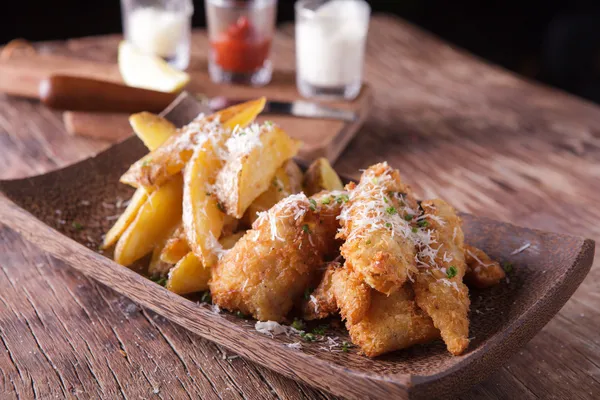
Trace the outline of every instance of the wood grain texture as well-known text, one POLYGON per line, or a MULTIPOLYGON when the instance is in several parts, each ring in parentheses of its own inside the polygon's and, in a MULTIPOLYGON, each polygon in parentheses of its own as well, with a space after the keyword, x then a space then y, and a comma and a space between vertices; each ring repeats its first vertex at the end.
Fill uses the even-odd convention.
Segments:
MULTIPOLYGON (((372 22, 367 50, 366 78, 375 91, 372 115, 335 167, 357 177, 357 170, 384 158, 400 169, 421 197, 443 196, 463 211, 537 228, 600 239, 600 209, 595 198, 599 190, 600 112, 597 107, 557 91, 527 83, 498 68, 492 67, 460 52, 400 20, 378 15, 372 22)), ((99 297, 93 283, 47 259, 13 233, 3 233, 0 265, 12 274, 18 274, 19 290, 11 289, 7 279, 0 279, 3 312, 0 316, 1 336, 11 350, 0 354, 0 397, 32 397, 33 387, 41 393, 61 394, 64 387, 80 385, 60 367, 57 372, 39 350, 27 327, 37 319, 21 287, 27 287, 31 296, 48 308, 65 309, 59 314, 44 314, 45 330, 62 330, 64 339, 80 344, 78 336, 63 327, 80 322, 85 311, 118 330, 129 348, 136 348, 139 332, 158 332, 150 323, 138 327, 99 297), (38 287, 79 286, 78 297, 52 297, 38 287), (45 275, 36 273, 36 262, 49 268, 45 275)), ((560 313, 519 353, 494 376, 461 396, 465 399, 496 398, 597 398, 600 394, 600 340, 596 331, 600 325, 599 296, 600 269, 596 260, 589 275, 560 313)), ((148 393, 154 386, 144 383, 142 369, 152 383, 160 384, 159 397, 171 397, 183 380, 197 392, 209 387, 220 397, 315 398, 324 395, 251 364, 227 367, 218 364, 221 355, 217 347, 194 353, 203 341, 166 322, 157 324, 169 339, 157 342, 137 359, 130 370, 106 368, 111 359, 101 342, 87 339, 99 333, 87 325, 81 331, 96 359, 98 381, 83 379, 92 396, 124 397, 119 388, 126 385, 125 396, 133 398, 137 385, 143 385, 148 393), (211 372, 206 381, 185 377, 195 362, 211 372), (169 367, 154 371, 156 356, 169 367), (176 347, 179 356, 169 348, 176 347)), ((1 96, 0 101, 0 177, 13 178, 36 174, 83 159, 106 147, 105 143, 66 136, 58 115, 32 102, 1 96)), ((114 61, 118 36, 105 38, 90 38, 48 45, 43 50, 98 61, 114 61)), ((278 68, 294 68, 292 31, 288 28, 276 36, 274 61, 278 68)), ((200 60, 207 43, 201 32, 194 35, 194 60, 200 60)), ((71 351, 70 362, 86 365, 85 352, 71 351)), ((128 303, 100 285, 109 301, 128 303)), ((41 346, 62 346, 54 337, 41 346)), ((104 343, 120 346, 113 333, 104 343)))

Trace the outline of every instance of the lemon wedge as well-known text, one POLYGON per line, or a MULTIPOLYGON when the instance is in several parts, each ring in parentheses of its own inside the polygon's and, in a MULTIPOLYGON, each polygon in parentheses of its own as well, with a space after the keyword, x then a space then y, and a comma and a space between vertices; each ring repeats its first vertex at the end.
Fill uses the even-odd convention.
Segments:
POLYGON ((178 92, 189 82, 190 78, 187 73, 176 69, 159 57, 143 53, 131 44, 123 40, 119 45, 118 58, 118 64, 120 73, 125 83, 130 86, 164 92, 178 92))

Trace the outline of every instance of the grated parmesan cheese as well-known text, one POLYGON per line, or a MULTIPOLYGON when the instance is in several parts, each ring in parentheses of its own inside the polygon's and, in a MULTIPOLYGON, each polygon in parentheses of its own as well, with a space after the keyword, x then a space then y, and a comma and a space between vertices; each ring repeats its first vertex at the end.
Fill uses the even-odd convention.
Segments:
POLYGON ((515 255, 520 253, 527 249, 531 246, 531 243, 527 242, 522 246, 510 253, 510 255, 515 255))
MULTIPOLYGON (((266 221, 270 225, 271 240, 283 241, 284 239, 279 235, 278 226, 278 222, 283 219, 292 217, 296 221, 303 217, 307 210, 310 206, 310 202, 304 193, 297 193, 289 196, 281 200, 269 210, 256 213, 258 217, 255 223, 258 226, 266 221)), ((254 239, 258 239, 256 235, 254 239)))
POLYGON ((290 343, 286 344, 286 346, 292 349, 296 350, 300 350, 302 349, 302 345, 301 342, 297 341, 298 342, 290 343))
POLYGON ((277 322, 273 321, 257 321, 255 325, 255 330, 260 333, 266 335, 273 337, 282 334, 286 334, 288 337, 291 333, 295 333, 296 331, 295 329, 289 326, 282 325, 277 322))

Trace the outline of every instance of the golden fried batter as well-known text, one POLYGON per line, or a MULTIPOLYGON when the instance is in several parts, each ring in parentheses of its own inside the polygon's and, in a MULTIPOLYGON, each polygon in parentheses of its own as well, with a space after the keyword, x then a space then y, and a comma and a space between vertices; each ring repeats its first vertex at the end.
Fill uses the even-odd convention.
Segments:
POLYGON ((332 277, 332 283, 331 288, 335 298, 336 303, 339 308, 342 319, 346 321, 346 326, 351 326, 360 322, 367 314, 371 305, 372 289, 355 273, 345 267, 337 270, 332 277))
POLYGON ((432 319, 435 326, 439 329, 449 351, 455 355, 462 354, 469 344, 468 334, 469 328, 468 312, 470 304, 468 289, 463 282, 466 266, 464 255, 464 238, 461 226, 461 221, 454 209, 443 200, 436 199, 422 202, 423 216, 419 217, 419 232, 421 247, 418 254, 419 262, 419 271, 413 286, 418 306, 426 312, 432 319))
POLYGON ((337 312, 338 308, 332 288, 332 278, 336 270, 341 267, 340 263, 334 261, 327 264, 325 271, 318 285, 308 299, 304 299, 301 306, 302 315, 305 320, 312 320, 325 318, 332 314, 337 312))
POLYGON ((384 162, 371 167, 364 172, 358 185, 350 185, 346 188, 351 190, 348 201, 344 204, 340 218, 342 228, 338 236, 346 240, 341 249, 341 254, 345 257, 347 267, 358 274, 369 286, 385 294, 390 294, 399 289, 406 281, 408 276, 416 272, 415 245, 411 239, 412 227, 408 221, 418 212, 417 204, 409 187, 402 183, 399 172, 391 168, 384 162))
POLYGON ((336 206, 331 204, 323 204, 315 199, 309 199, 303 194, 296 194, 283 199, 268 211, 262 214, 252 227, 220 261, 213 271, 210 287, 213 300, 219 306, 232 311, 238 310, 259 320, 282 321, 294 304, 303 294, 318 272, 318 268, 323 262, 324 256, 337 246, 335 236, 337 228, 335 211, 336 206))
POLYGON ((499 283, 506 275, 499 263, 493 260, 483 251, 475 247, 469 245, 465 245, 465 257, 467 265, 467 268, 464 279, 468 285, 478 288, 485 288, 493 286, 499 283))
MULTIPOLYGON (((426 343, 439 338, 440 332, 434 326, 432 320, 415 304, 414 295, 409 283, 405 285, 391 295, 387 296, 367 287, 363 284, 368 293, 369 301, 369 308, 359 323, 347 318, 346 323, 352 342, 358 346, 365 355, 373 357, 389 352, 406 348, 416 344, 426 343)), ((343 299, 336 294, 336 299, 342 311, 346 306, 343 299)), ((348 276, 351 280, 351 275, 344 275, 338 272, 334 275, 342 279, 348 276)), ((346 287, 350 288, 354 285, 347 281, 346 287)))

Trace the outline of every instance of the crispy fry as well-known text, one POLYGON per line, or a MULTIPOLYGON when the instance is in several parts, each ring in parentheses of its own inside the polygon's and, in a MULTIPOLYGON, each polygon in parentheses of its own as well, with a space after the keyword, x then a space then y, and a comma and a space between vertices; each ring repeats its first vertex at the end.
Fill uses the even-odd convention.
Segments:
POLYGON ((129 118, 129 122, 136 135, 140 138, 146 146, 151 150, 155 149, 162 145, 168 138, 176 134, 177 128, 170 122, 164 118, 148 112, 141 112, 131 115, 129 118))
MULTIPOLYGON (((171 291, 178 294, 185 294, 198 292, 207 290, 209 281, 211 276, 211 269, 205 267, 193 252, 189 252, 173 267, 169 273, 166 288, 171 291)), ((231 249, 242 236, 243 232, 239 233, 230 235, 221 239, 220 242, 224 249, 231 249)))
POLYGON ((168 139, 165 143, 132 165, 126 173, 119 179, 122 183, 137 187, 143 186, 148 191, 152 191, 159 187, 173 175, 181 172, 194 153, 194 148, 207 140, 225 140, 229 135, 232 129, 237 126, 243 127, 249 125, 263 109, 266 101, 263 98, 234 106, 207 117, 200 116, 168 139))
POLYGON ((169 237, 181 218, 182 190, 182 180, 181 175, 176 175, 157 191, 153 192, 139 210, 136 217, 122 235, 117 243, 114 256, 115 261, 127 267, 153 250, 155 246, 160 245, 169 237))
POLYGON ((328 191, 341 190, 343 189, 343 185, 339 177, 326 158, 319 158, 312 163, 304 175, 303 182, 303 190, 309 197, 324 190, 328 191))
POLYGON ((225 145, 228 154, 226 162, 218 174, 215 185, 215 192, 228 214, 236 218, 242 218, 245 212, 255 199, 268 189, 278 168, 282 166, 285 161, 296 155, 301 143, 289 137, 285 132, 275 125, 271 124, 265 124, 260 127, 256 124, 244 129, 236 129, 225 145))
POLYGON ((220 237, 225 221, 225 213, 215 196, 208 192, 209 186, 214 182, 214 178, 221 164, 221 160, 217 156, 212 142, 206 141, 203 146, 198 148, 184 171, 183 206, 183 224, 188 244, 196 255, 206 267, 210 268, 217 263, 219 249, 218 238, 220 237))
POLYGON ((478 288, 485 288, 493 286, 497 284, 506 277, 505 272, 498 262, 493 260, 483 251, 475 247, 469 245, 465 245, 465 257, 467 265, 467 268, 464 279, 468 285, 478 288))
POLYGON ((318 267, 322 264, 324 255, 330 248, 335 246, 335 225, 321 222, 319 216, 322 206, 312 202, 303 194, 296 194, 284 199, 260 217, 253 226, 220 261, 214 270, 210 285, 213 301, 221 307, 231 311, 238 310, 259 320, 282 321, 294 304, 303 294, 317 272, 318 267))
POLYGON ((417 304, 432 318, 435 326, 439 329, 449 351, 454 355, 458 355, 464 352, 469 343, 468 335, 469 329, 468 313, 470 304, 468 289, 463 282, 466 266, 464 255, 464 238, 461 226, 461 221, 454 209, 443 200, 436 199, 420 203, 424 213, 419 221, 427 221, 421 223, 424 234, 431 238, 431 245, 425 246, 419 250, 419 271, 413 286, 415 292, 417 304))
POLYGON ((355 272, 371 287, 385 294, 390 294, 401 287, 409 275, 416 272, 415 247, 411 239, 412 229, 406 218, 417 214, 417 205, 409 187, 402 183, 398 171, 391 168, 385 162, 371 167, 364 172, 358 185, 349 185, 350 192, 349 201, 344 205, 340 219, 342 226, 339 236, 346 240, 340 251, 345 258, 347 267, 355 272))
POLYGON ((180 224, 175 230, 171 237, 167 241, 161 251, 160 258, 164 263, 172 264, 176 264, 180 260, 190 251, 182 224, 180 224))
POLYGON ((346 323, 353 343, 359 346, 362 352, 369 357, 374 357, 389 352, 406 348, 416 344, 427 343, 438 338, 440 334, 439 330, 435 328, 430 317, 425 314, 415 303, 413 291, 408 283, 394 293, 388 296, 374 290, 370 289, 371 295, 370 307, 364 318, 356 324, 346 323))
POLYGON ((246 211, 242 220, 247 226, 251 226, 258 217, 257 213, 268 210, 278 202, 289 195, 299 193, 302 189, 301 185, 302 177, 302 172, 294 160, 287 160, 276 172, 268 189, 255 199, 246 211))
POLYGON ((102 247, 104 249, 108 248, 115 244, 120 237, 133 221, 136 217, 141 207, 147 200, 148 196, 144 189, 141 188, 136 190, 123 214, 121 214, 115 223, 107 233, 104 239, 102 247))

